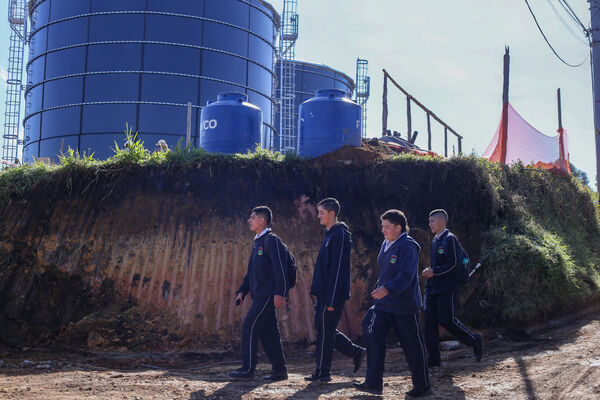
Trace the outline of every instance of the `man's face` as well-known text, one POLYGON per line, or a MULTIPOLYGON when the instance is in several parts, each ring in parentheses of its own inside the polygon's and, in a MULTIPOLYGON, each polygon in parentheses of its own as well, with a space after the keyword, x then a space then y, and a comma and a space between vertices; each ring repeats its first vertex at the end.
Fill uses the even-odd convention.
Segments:
POLYGON ((322 206, 318 206, 318 214, 317 216, 319 221, 321 225, 328 226, 332 225, 335 221, 335 214, 333 211, 329 211, 322 206))
POLYGON ((401 235, 402 231, 402 226, 400 225, 395 225, 389 221, 384 219, 381 223, 382 228, 382 232, 383 234, 385 239, 389 241, 393 241, 395 240, 401 235))
POLYGON ((429 226, 432 233, 436 234, 436 235, 444 231, 446 225, 446 221, 444 217, 443 216, 439 214, 432 215, 434 216, 429 217, 429 226))
POLYGON ((254 212, 253 211, 248 220, 249 227, 251 231, 259 233, 264 229, 266 225, 264 217, 258 215, 254 212))

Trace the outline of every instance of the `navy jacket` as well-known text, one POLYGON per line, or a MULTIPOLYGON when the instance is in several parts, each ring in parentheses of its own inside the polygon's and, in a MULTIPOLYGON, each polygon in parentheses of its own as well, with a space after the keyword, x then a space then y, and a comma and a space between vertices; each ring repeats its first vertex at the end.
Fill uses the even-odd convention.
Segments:
POLYGON ((461 260, 458 259, 457 252, 457 237, 448 230, 446 230, 437 238, 432 241, 430 249, 430 265, 433 270, 434 276, 426 281, 426 293, 430 294, 455 293, 458 287, 455 274, 456 270, 460 265, 461 260), (445 243, 445 249, 442 245, 444 236, 446 238, 445 243))
POLYGON ((384 252, 385 244, 385 240, 382 246, 378 258, 379 273, 376 287, 384 286, 388 290, 389 294, 383 298, 375 301, 375 310, 396 314, 412 314, 418 311, 422 307, 421 294, 418 278, 418 255, 420 251, 420 247, 416 241, 406 233, 404 233, 384 252))
POLYGON ((237 293, 242 293, 244 296, 249 293, 255 298, 260 298, 269 297, 275 295, 286 296, 289 289, 287 279, 284 248, 280 238, 274 234, 270 230, 258 238, 254 240, 251 254, 248 265, 248 270, 240 287, 237 293))
POLYGON ((346 224, 339 222, 326 231, 315 265, 312 284, 310 294, 314 295, 331 307, 339 306, 350 298, 350 271, 351 235, 346 224))

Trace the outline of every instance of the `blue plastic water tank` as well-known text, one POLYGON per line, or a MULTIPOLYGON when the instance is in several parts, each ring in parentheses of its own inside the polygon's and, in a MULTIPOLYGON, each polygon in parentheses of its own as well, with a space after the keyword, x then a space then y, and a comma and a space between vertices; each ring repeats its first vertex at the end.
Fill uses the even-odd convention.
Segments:
POLYGON ((125 123, 139 131, 139 137, 151 150, 159 139, 165 139, 171 148, 181 139, 185 140, 187 121, 187 103, 192 102, 192 141, 195 146, 199 145, 200 108, 223 92, 239 91, 247 94, 250 102, 263 110, 265 121, 264 130, 270 129, 273 93, 275 36, 281 18, 268 2, 261 0, 33 0, 30 5, 31 35, 29 58, 27 65, 26 116, 24 121, 26 136, 24 151, 27 162, 36 157, 49 157, 56 160, 56 155, 70 147, 81 151, 94 152, 99 159, 111 157, 114 141, 123 144, 125 123))
POLYGON ((322 89, 316 91, 315 96, 300 105, 299 116, 299 128, 298 133, 299 137, 298 154, 304 157, 316 157, 335 150, 346 145, 361 147, 361 107, 349 98, 345 91, 338 89, 322 89))
POLYGON ((223 153, 227 154, 238 153, 245 153, 249 150, 254 150, 257 144, 261 144, 262 110, 256 106, 247 102, 248 96, 243 93, 222 93, 218 95, 217 101, 209 104, 202 109, 200 125, 200 147, 212 153, 223 153))
MULTIPOLYGON (((294 112, 296 120, 299 114, 299 108, 302 103, 313 97, 316 91, 323 88, 335 88, 343 90, 351 96, 354 90, 355 86, 353 79, 345 73, 334 69, 326 65, 318 64, 295 60, 293 61, 284 59, 282 62, 288 65, 293 65, 295 73, 294 84, 295 84, 294 95, 294 112)), ((279 115, 277 111, 274 116, 274 126, 277 131, 281 130, 279 115)), ((279 142, 276 136, 272 142, 272 148, 279 150, 279 142)), ((277 62, 275 69, 277 76, 280 77, 280 62, 277 62)), ((278 88, 275 93, 279 100, 280 92, 278 88)))

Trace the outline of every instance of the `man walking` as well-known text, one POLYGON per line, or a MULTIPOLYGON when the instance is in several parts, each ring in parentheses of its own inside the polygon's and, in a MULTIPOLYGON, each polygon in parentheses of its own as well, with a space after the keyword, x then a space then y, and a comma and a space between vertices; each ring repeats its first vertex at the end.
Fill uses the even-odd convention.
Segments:
POLYGON ((346 224, 337 220, 341 206, 335 198, 326 198, 317 204, 319 222, 326 227, 325 235, 320 248, 315 266, 310 294, 317 297, 314 315, 314 325, 317 332, 316 353, 316 370, 311 376, 305 377, 306 380, 326 382, 331 380, 330 372, 334 348, 344 355, 353 359, 355 373, 359 369, 363 358, 363 349, 355 344, 342 333, 337 330, 337 326, 343 314, 345 303, 350 297, 350 272, 351 234, 346 224))
POLYGON ((425 352, 425 347, 420 330, 419 311, 422 305, 418 277, 418 255, 421 248, 414 239, 407 234, 409 230, 406 218, 402 211, 392 209, 385 212, 381 217, 382 232, 385 239, 380 250, 377 262, 379 267, 378 280, 371 294, 374 299, 374 306, 368 310, 362 321, 363 330, 367 341, 367 374, 364 382, 353 384, 360 390, 380 394, 383 388, 383 378, 386 349, 386 338, 390 328, 394 328, 404 352, 412 377, 413 388, 406 393, 408 396, 419 397, 431 394, 429 376, 425 352))
POLYGON ((458 255, 458 238, 447 229, 448 215, 444 209, 437 209, 430 212, 429 217, 429 225, 432 232, 435 236, 430 246, 430 262, 431 266, 422 272, 422 276, 427 279, 425 294, 425 335, 429 366, 440 366, 441 362, 439 346, 439 325, 443 326, 447 331, 461 342, 472 347, 477 361, 481 360, 483 353, 483 338, 481 334, 474 334, 459 321, 455 315, 458 293, 457 271, 463 261, 458 255))
POLYGON ((237 292, 236 305, 244 301, 246 295, 250 293, 252 297, 252 304, 244 320, 242 328, 242 367, 227 374, 232 378, 247 379, 253 378, 257 362, 257 347, 259 338, 272 366, 272 373, 263 379, 277 381, 288 379, 286 363, 283 353, 279 329, 277 323, 276 309, 284 305, 289 287, 288 287, 284 248, 280 238, 271 232, 272 213, 269 207, 261 206, 254 208, 248 221, 250 230, 256 233, 248 266, 248 271, 244 278, 243 282, 237 292))

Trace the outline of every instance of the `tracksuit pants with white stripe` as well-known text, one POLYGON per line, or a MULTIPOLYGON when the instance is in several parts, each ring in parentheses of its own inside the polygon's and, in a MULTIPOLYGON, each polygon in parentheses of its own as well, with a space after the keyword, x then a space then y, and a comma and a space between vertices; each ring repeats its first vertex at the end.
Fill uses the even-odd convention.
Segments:
POLYGON ((260 339, 264 350, 272 366, 274 372, 283 372, 287 370, 277 320, 276 311, 273 300, 273 296, 265 298, 254 298, 251 306, 244 320, 242 330, 242 365, 243 371, 249 372, 255 370, 257 363, 257 356, 258 340, 260 339))
POLYGON ((418 312, 411 314, 395 314, 379 311, 371 307, 365 315, 362 321, 363 330, 367 343, 367 372, 365 382, 374 387, 382 388, 386 349, 386 338, 390 328, 394 329, 405 355, 412 377, 413 387, 419 389, 424 389, 430 386, 425 347, 420 328, 418 312))
POLYGON ((425 300, 425 338, 430 362, 435 363, 440 363, 439 336, 439 325, 445 328, 445 330, 461 342, 469 346, 474 347, 476 343, 476 339, 473 333, 460 322, 455 316, 455 312, 457 296, 451 293, 429 294, 426 293, 425 300))
POLYGON ((334 348, 347 357, 353 357, 359 354, 363 349, 356 345, 342 333, 337 330, 337 326, 340 320, 344 310, 344 304, 335 306, 333 311, 327 311, 328 304, 318 300, 314 309, 314 325, 317 332, 316 351, 316 374, 320 376, 329 376, 332 362, 334 348))

